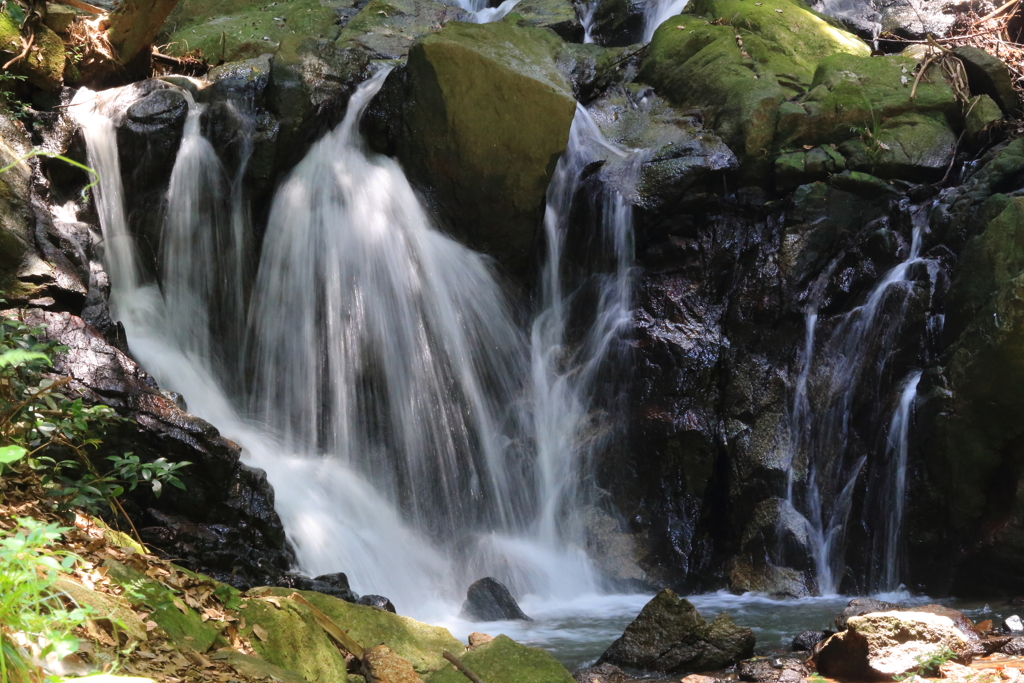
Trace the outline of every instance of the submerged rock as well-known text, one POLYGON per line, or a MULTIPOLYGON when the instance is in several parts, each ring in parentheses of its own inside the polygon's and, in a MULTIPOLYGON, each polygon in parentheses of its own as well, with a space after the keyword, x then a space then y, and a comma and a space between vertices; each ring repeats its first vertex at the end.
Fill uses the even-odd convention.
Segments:
POLYGON ((467 598, 462 607, 460 617, 476 621, 521 620, 532 621, 520 608, 508 589, 495 579, 488 576, 473 583, 467 591, 467 598))
POLYGON ((708 671, 728 666, 752 655, 756 638, 750 628, 737 627, 725 613, 720 614, 710 623, 705 621, 690 602, 677 596, 672 590, 664 589, 646 605, 638 616, 626 629, 623 635, 611 645, 599 659, 599 663, 607 662, 618 665, 658 671, 708 671))
POLYGON ((893 612, 889 611, 849 617, 847 630, 830 637, 815 658, 815 667, 822 674, 829 677, 859 680, 888 680, 918 669, 922 660, 937 656, 948 650, 961 661, 970 662, 972 649, 971 643, 948 617, 922 612, 893 612))

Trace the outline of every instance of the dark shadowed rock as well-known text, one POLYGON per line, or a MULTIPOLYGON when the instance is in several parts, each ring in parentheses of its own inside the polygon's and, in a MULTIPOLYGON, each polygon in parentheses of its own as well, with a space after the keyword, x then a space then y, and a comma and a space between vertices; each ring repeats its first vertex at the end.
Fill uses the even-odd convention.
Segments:
POLYGON ((809 651, 813 650, 814 646, 824 640, 827 636, 825 632, 821 631, 804 631, 797 635, 794 639, 792 646, 793 651, 809 651))
POLYGON ((533 621, 519 607, 514 598, 505 586, 492 577, 486 577, 473 583, 467 591, 467 599, 463 604, 460 616, 475 621, 520 620, 533 621))
POLYGON ((759 683, 799 683, 809 676, 811 672, 804 659, 796 657, 760 657, 740 662, 739 667, 739 676, 741 680, 759 683))
POLYGON ((360 597, 355 603, 367 606, 391 613, 397 613, 394 604, 387 597, 379 595, 369 594, 360 597))
POLYGON ((646 605, 638 616, 600 658, 599 663, 609 662, 618 665, 658 671, 705 671, 726 667, 752 655, 755 639, 751 629, 737 626, 724 612, 708 624, 690 602, 677 596, 672 590, 664 589, 646 605))
POLYGON ((842 631, 846 629, 850 617, 859 616, 875 612, 884 612, 894 610, 900 608, 895 604, 882 601, 872 598, 855 598, 835 617, 834 622, 838 630, 842 631))
POLYGON ((578 683, 632 683, 635 679, 629 676, 617 666, 607 663, 601 664, 577 670, 573 675, 574 680, 578 683))
POLYGON ((968 46, 962 46, 953 50, 962 62, 968 78, 968 83, 972 94, 985 94, 992 97, 1006 115, 1014 115, 1020 111, 1020 101, 1013 87, 1010 73, 1005 63, 980 48, 968 46))

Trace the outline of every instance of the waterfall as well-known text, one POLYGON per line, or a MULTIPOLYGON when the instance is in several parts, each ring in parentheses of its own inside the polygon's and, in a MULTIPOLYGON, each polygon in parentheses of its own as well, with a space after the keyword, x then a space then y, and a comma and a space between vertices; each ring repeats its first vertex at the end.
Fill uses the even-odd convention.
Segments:
POLYGON ((900 586, 899 575, 899 552, 906 499, 909 430, 913 406, 921 376, 921 370, 914 370, 902 383, 899 402, 888 427, 885 464, 888 476, 885 482, 882 500, 887 507, 884 523, 884 533, 880 535, 882 546, 881 559, 880 578, 875 581, 875 588, 887 591, 897 590, 900 586))
MULTIPOLYGON (((854 400, 864 389, 881 390, 905 315, 913 282, 908 276, 915 264, 932 262, 920 256, 922 234, 927 218, 927 209, 915 211, 912 243, 907 258, 887 272, 869 293, 865 302, 840 318, 816 352, 819 321, 818 308, 825 282, 832 270, 827 271, 813 290, 806 318, 805 342, 789 420, 790 458, 788 500, 804 517, 810 541, 814 573, 820 594, 829 595, 838 591, 844 565, 845 537, 857 481, 867 460, 867 454, 859 453, 852 443, 851 423, 854 400), (805 463, 805 480, 799 491, 794 479, 801 462, 805 463), (900 297, 895 310, 883 310, 893 297, 900 297)), ((896 424, 900 410, 909 409, 913 394, 901 401, 890 427, 889 440, 893 439, 892 429, 906 430, 906 418, 896 424)), ((898 477, 899 516, 902 520, 902 493, 905 476, 905 472, 898 477)), ((889 525, 893 534, 898 535, 900 522, 889 525)), ((897 539, 890 545, 894 559, 897 539)))
POLYGON ((665 21, 671 17, 679 14, 685 10, 689 0, 647 0, 645 5, 643 41, 645 43, 649 42, 652 38, 656 29, 665 21))
POLYGON ((431 617, 458 600, 470 581, 494 574, 520 593, 564 599, 598 592, 600 580, 588 555, 581 510, 595 498, 588 463, 610 434, 607 406, 597 397, 608 380, 601 371, 631 320, 632 213, 628 201, 645 155, 609 145, 582 106, 573 121, 569 148, 556 167, 543 224, 548 245, 539 312, 528 335, 518 328, 488 260, 435 230, 396 161, 368 152, 358 132, 359 119, 389 73, 383 68, 357 89, 341 124, 314 146, 275 193, 249 306, 244 306, 251 233, 241 184, 252 142, 243 140, 237 173, 232 182, 201 128, 202 106, 192 101, 170 183, 160 263, 160 286, 143 280, 126 223, 113 121, 103 112, 108 93, 80 93, 79 119, 85 131, 90 157, 105 183, 96 193, 114 291, 111 302, 126 328, 132 353, 164 388, 184 394, 191 410, 243 447, 243 460, 266 470, 276 493, 276 505, 304 572, 313 575, 344 570, 357 592, 387 594, 408 613, 431 617), (601 259, 594 272, 572 275, 564 251, 572 203, 585 194, 592 208, 601 259), (615 170, 616 186, 585 190, 586 168, 599 160, 615 170), (569 323, 581 314, 592 323, 582 332, 569 323))
POLYGON ((488 5, 488 0, 455 0, 455 5, 465 10, 469 15, 469 21, 473 23, 488 23, 500 20, 513 10, 520 0, 503 0, 499 5, 492 7, 488 5))

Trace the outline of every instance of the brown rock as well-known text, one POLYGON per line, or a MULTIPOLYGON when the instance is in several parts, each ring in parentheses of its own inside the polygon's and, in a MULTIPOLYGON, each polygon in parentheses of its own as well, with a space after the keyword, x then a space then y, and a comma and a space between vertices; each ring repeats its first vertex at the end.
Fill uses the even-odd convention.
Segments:
POLYGON ((366 649, 363 656, 362 671, 367 683, 423 683, 421 678, 417 675, 411 664, 384 645, 380 645, 366 649))
POLYGON ((483 644, 494 640, 494 637, 490 635, 478 632, 474 632, 469 635, 468 639, 469 647, 472 649, 477 647, 483 644))

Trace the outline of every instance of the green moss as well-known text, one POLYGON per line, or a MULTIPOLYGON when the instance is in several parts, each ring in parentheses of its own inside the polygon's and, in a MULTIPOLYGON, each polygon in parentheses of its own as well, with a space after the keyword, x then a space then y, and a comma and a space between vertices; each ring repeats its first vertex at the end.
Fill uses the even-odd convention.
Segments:
MULTIPOLYGON (((473 670, 480 678, 488 683, 573 683, 573 678, 565 668, 548 653, 542 650, 521 645, 500 634, 497 638, 468 652, 461 658, 467 667, 473 670)), ((466 677, 450 664, 428 678, 428 683, 465 683, 466 677)))
POLYGON ((183 2, 172 16, 175 28, 167 39, 175 55, 201 48, 204 56, 212 62, 224 61, 231 62, 276 52, 283 41, 290 37, 307 37, 334 40, 338 37, 337 15, 331 7, 323 5, 319 0, 293 0, 271 4, 231 0, 211 3, 198 1, 183 2))
POLYGON ((430 185, 448 223, 474 248, 497 257, 514 271, 531 271, 536 233, 542 214, 546 191, 558 158, 565 149, 576 105, 571 87, 555 63, 563 43, 551 30, 517 26, 515 16, 506 21, 484 24, 450 23, 441 31, 424 38, 410 49, 407 76, 409 91, 404 117, 400 155, 412 178, 430 185))
POLYGON ((798 94, 806 90, 822 57, 839 52, 863 56, 870 55, 870 48, 856 36, 837 28, 797 0, 769 0, 759 4, 744 0, 693 0, 687 12, 727 21, 744 42, 744 47, 754 60, 771 71, 789 94, 798 94))
POLYGON ((1003 119, 1003 113, 998 104, 988 95, 980 95, 972 100, 965 118, 965 129, 968 137, 975 145, 983 142, 987 131, 994 125, 1003 119))
MULTIPOLYGON (((36 29, 34 47, 27 56, 15 63, 10 69, 11 73, 25 76, 29 82, 44 90, 52 91, 57 89, 62 85, 63 74, 66 60, 63 39, 43 24, 36 29)), ((0 54, 5 62, 22 52, 21 36, 18 23, 5 11, 0 13, 0 54)))
MULTIPOLYGON (((409 618, 365 606, 352 604, 334 597, 314 592, 297 591, 307 600, 331 619, 364 647, 385 644, 398 655, 407 661, 421 674, 438 669, 446 664, 441 652, 448 650, 455 654, 460 653, 465 647, 444 628, 428 625, 409 618)), ((276 588, 269 591, 275 595, 286 597, 295 591, 276 588)))
POLYGON ((246 627, 240 632, 247 637, 259 656, 274 665, 295 672, 311 683, 337 683, 349 680, 344 657, 318 624, 309 608, 285 599, 280 600, 280 607, 257 596, 244 600, 240 613, 244 618, 246 627))
POLYGON ((925 113, 954 119, 959 116, 959 107, 938 66, 931 67, 918 86, 915 99, 910 98, 917 61, 900 56, 864 57, 845 54, 835 54, 822 60, 815 72, 810 90, 802 101, 807 115, 788 117, 779 124, 778 145, 788 147, 809 144, 837 143, 859 134, 855 129, 876 129, 885 121, 910 112, 925 113))
POLYGON ((348 23, 338 38, 339 45, 361 48, 367 50, 376 57, 387 58, 405 57, 415 40, 428 34, 440 30, 448 10, 443 3, 432 0, 371 0, 348 23))
MULTIPOLYGON (((199 614, 190 608, 183 612, 175 605, 176 593, 160 583, 118 562, 110 560, 104 563, 110 578, 125 589, 126 595, 135 604, 144 604, 150 609, 150 618, 158 624, 178 647, 194 649, 199 652, 206 652, 218 641, 223 623, 211 621, 204 622, 199 614)), ((179 598, 178 603, 184 605, 179 598)), ((205 579, 213 583, 212 579, 205 579)))

